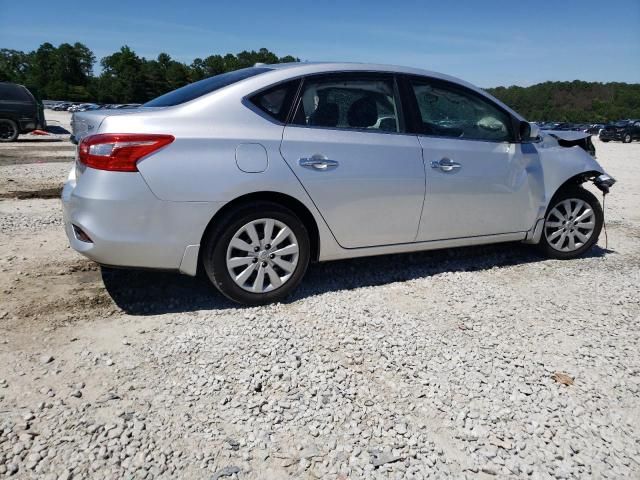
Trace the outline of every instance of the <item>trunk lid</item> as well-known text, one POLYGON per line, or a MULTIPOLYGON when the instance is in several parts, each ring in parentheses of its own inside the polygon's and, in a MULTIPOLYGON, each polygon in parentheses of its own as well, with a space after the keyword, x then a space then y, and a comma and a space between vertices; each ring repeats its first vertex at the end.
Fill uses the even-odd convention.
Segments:
POLYGON ((101 124, 107 117, 111 117, 127 115, 148 111, 153 109, 141 107, 140 108, 120 109, 104 109, 79 112, 73 112, 71 123, 72 131, 72 142, 79 143, 84 137, 98 133, 101 124))
POLYGON ((104 119, 110 114, 108 110, 103 111, 74 112, 71 119, 72 135, 72 142, 78 143, 85 137, 92 134, 97 133, 99 127, 104 119))

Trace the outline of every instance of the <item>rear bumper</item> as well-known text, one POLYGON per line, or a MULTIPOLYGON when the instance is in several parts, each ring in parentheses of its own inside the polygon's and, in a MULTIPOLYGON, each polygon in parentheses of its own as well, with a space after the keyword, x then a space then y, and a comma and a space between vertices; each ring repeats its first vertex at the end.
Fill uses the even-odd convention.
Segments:
POLYGON ((73 249, 98 263, 112 266, 177 270, 195 276, 198 250, 202 235, 211 218, 223 204, 218 202, 173 202, 163 201, 154 196, 139 173, 107 172, 86 168, 80 180, 76 182, 75 169, 71 172, 62 192, 62 201, 65 230, 70 244, 73 249))

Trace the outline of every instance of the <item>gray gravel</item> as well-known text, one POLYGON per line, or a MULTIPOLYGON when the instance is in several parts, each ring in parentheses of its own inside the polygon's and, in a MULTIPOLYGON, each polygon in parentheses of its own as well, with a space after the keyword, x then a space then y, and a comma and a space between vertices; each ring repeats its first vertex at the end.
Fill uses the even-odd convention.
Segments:
POLYGON ((6 234, 21 231, 37 232, 52 227, 62 227, 63 223, 60 199, 35 199, 27 201, 9 199, 0 201, 0 234, 6 234))
MULTIPOLYGON (((0 478, 202 478, 209 479, 290 478, 379 479, 432 478, 640 478, 640 254, 637 200, 639 166, 627 164, 630 150, 620 144, 606 146, 612 154, 611 173, 623 182, 608 200, 609 251, 602 241, 588 258, 567 262, 544 260, 520 244, 354 260, 313 266, 297 295, 288 303, 255 308, 236 308, 193 280, 178 276, 143 273, 111 272, 105 281, 116 304, 114 313, 53 330, 30 324, 20 331, 7 331, 6 343, 0 342, 0 478)), ((50 228, 40 222, 34 231, 41 236, 50 228)))

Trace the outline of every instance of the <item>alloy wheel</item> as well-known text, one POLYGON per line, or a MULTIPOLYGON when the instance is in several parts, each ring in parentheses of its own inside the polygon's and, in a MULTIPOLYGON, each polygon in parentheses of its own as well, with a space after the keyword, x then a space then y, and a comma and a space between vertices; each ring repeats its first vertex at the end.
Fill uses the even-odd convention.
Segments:
POLYGON ((582 199, 574 198, 564 199, 553 207, 547 216, 544 227, 547 243, 554 249, 563 252, 571 252, 577 250, 587 243, 593 234, 596 226, 595 217, 592 207, 582 199))
POLYGON ((271 218, 264 218, 251 221, 240 228, 232 237, 227 249, 226 258, 226 264, 228 272, 235 283, 244 290, 253 293, 266 293, 279 288, 287 282, 295 272, 299 256, 299 246, 297 238, 291 229, 281 221, 271 218))

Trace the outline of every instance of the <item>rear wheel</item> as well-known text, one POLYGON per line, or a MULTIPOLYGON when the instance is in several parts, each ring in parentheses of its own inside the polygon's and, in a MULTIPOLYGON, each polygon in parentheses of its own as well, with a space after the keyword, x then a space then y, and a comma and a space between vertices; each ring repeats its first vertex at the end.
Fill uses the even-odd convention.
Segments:
POLYGON ((592 247, 598 239, 603 224, 604 216, 600 203, 594 195, 581 187, 576 187, 563 190, 554 196, 547 211, 541 240, 540 247, 548 256, 558 259, 572 259, 580 256, 592 247))
POLYGON ((10 119, 0 119, 0 142, 10 142, 15 141, 18 137, 19 133, 18 126, 16 122, 10 119))
POLYGON ((632 139, 631 135, 627 133, 625 135, 623 139, 623 143, 631 143, 632 139))
POLYGON ((230 213, 207 234, 203 247, 202 263, 208 278, 219 291, 230 299, 239 303, 254 305, 268 303, 282 300, 297 287, 306 271, 310 256, 310 244, 308 232, 301 220, 292 212, 279 204, 268 202, 259 202, 240 207, 230 213))

